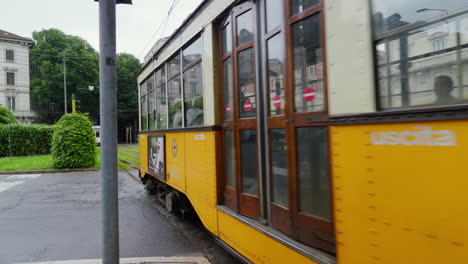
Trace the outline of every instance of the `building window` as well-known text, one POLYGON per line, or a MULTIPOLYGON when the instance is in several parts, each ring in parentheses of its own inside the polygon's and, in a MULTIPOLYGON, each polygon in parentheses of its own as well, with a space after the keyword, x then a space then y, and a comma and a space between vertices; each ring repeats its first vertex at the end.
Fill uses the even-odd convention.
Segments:
POLYGON ((373 14, 374 44, 376 50, 379 108, 384 109, 403 108, 421 106, 448 105, 468 102, 468 81, 465 77, 468 73, 468 63, 465 56, 468 51, 468 40, 465 36, 468 25, 468 5, 465 1, 451 0, 430 3, 424 0, 411 1, 411 4, 395 4, 389 5, 386 0, 372 0, 373 14))
POLYGON ((6 50, 6 61, 13 62, 14 60, 14 51, 12 50, 6 50))
POLYGON ((15 111, 16 109, 16 102, 15 97, 9 97, 11 96, 7 97, 7 106, 10 110, 15 111))
POLYGON ((7 83, 5 84, 10 85, 15 85, 15 73, 13 72, 8 72, 6 73, 7 79, 7 83))
POLYGON ((433 41, 433 51, 435 52, 440 51, 444 49, 444 40, 442 39, 437 40, 433 41))

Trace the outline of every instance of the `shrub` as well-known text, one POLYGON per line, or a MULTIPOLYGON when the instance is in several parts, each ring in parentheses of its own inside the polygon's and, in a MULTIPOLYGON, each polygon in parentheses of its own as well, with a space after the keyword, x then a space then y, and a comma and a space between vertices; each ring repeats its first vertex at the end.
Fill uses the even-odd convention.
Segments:
POLYGON ((96 150, 96 142, 92 128, 92 124, 86 116, 78 113, 64 115, 55 126, 52 142, 52 154, 54 167, 59 168, 80 168, 91 167, 95 164, 96 150))
POLYGON ((0 124, 16 124, 17 122, 14 116, 14 113, 9 109, 5 107, 0 105, 0 124))
POLYGON ((13 156, 28 156, 45 154, 49 154, 51 149, 52 136, 54 130, 52 126, 38 125, 31 125, 13 124, 11 125, 0 125, 0 157, 13 156))

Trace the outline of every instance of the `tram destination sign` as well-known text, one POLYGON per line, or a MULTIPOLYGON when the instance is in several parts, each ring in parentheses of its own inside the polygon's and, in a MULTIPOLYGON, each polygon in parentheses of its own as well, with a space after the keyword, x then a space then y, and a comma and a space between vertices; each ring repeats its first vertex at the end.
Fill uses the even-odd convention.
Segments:
POLYGON ((148 168, 149 172, 155 176, 164 180, 166 179, 165 166, 165 137, 162 135, 149 135, 148 138, 148 168))

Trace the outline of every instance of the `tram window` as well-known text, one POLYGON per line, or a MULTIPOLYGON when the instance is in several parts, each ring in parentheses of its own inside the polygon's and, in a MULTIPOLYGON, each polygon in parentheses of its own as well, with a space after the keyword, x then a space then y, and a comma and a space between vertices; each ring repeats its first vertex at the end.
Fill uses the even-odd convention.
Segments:
POLYGON ((436 19, 443 18, 449 15, 468 8, 468 4, 466 1, 454 0, 437 1, 431 0, 418 0, 404 1, 372 0, 374 33, 379 34, 391 31, 411 24, 432 21, 436 19))
POLYGON ((240 130, 240 142, 241 164, 242 192, 248 194, 254 195, 258 195, 257 169, 257 160, 256 137, 256 130, 240 130))
POLYGON ((155 102, 154 83, 154 78, 152 74, 151 76, 147 81, 148 91, 147 97, 148 117, 148 128, 149 130, 153 130, 156 128, 155 123, 155 102))
POLYGON ((253 41, 254 33, 253 14, 251 10, 237 17, 237 45, 240 46, 249 42, 253 41))
POLYGON ((223 50, 223 55, 225 55, 230 52, 232 51, 232 31, 231 24, 227 24, 222 30, 223 50))
POLYGON ((468 75, 467 63, 465 55, 468 51, 466 40, 461 37, 468 32, 468 15, 462 15, 436 23, 432 23, 404 32, 399 33, 384 39, 379 39, 376 43, 376 47, 379 87, 379 93, 380 109, 429 105, 446 105, 468 102, 468 80, 463 77, 468 75), (445 44, 434 51, 434 40, 445 44))
POLYGON ((328 156, 327 143, 326 128, 322 127, 302 127, 296 129, 297 166, 299 193, 299 210, 300 212, 316 216, 329 220, 331 219, 330 184, 328 170, 328 156))
POLYGON ((198 63, 184 72, 183 76, 184 80, 184 88, 185 110, 186 126, 199 126, 203 125, 204 120, 203 105, 203 93, 202 70, 201 63, 198 63))
POLYGON ((156 90, 155 88, 156 94, 156 125, 158 129, 165 128, 167 128, 167 110, 166 87, 166 77, 165 64, 163 64, 163 65, 156 73, 156 90))
POLYGON ((295 112, 319 112, 325 110, 325 96, 323 80, 323 60, 321 40, 321 27, 320 16, 319 13, 293 24, 292 31, 294 70, 294 80, 295 112))
POLYGON ((245 50, 238 53, 238 57, 239 87, 239 106, 240 118, 251 118, 256 116, 256 97, 255 74, 255 69, 253 47, 245 50))
POLYGON ((173 77, 180 74, 181 69, 180 60, 180 56, 178 53, 173 59, 169 61, 168 66, 168 74, 169 78, 173 77))
POLYGON ((226 185, 235 188, 236 186, 235 163, 235 146, 233 132, 232 130, 226 130, 224 140, 225 140, 224 149, 225 165, 226 185))
POLYGON ((269 115, 272 116, 284 115, 285 99, 285 94, 283 78, 284 78, 283 72, 284 58, 284 44, 283 34, 279 33, 267 41, 268 65, 267 63, 268 71, 268 89, 269 87, 268 95, 269 99, 268 110, 269 115))
POLYGON ((168 86, 169 120, 169 128, 177 128, 182 127, 182 98, 181 89, 180 76, 176 74, 176 77, 174 77, 168 82, 168 86))
POLYGON ((201 38, 199 38, 194 41, 186 48, 183 51, 183 65, 184 69, 188 66, 200 60, 202 56, 202 43, 201 38))
POLYGON ((146 95, 145 95, 140 98, 141 113, 141 130, 143 131, 148 129, 147 116, 147 110, 146 95))
POLYGON ((271 163, 272 186, 272 201, 276 203, 285 207, 288 207, 288 176, 287 163, 286 142, 285 129, 271 129, 270 132, 271 163))
POLYGON ((271 31, 282 24, 284 19, 283 15, 284 9, 283 4, 284 0, 267 0, 265 1, 266 9, 266 26, 267 32, 271 31))
POLYGON ((320 0, 291 0, 291 9, 292 15, 296 15, 296 14, 300 13, 320 4, 320 0))
POLYGON ((232 62, 231 58, 228 58, 223 64, 223 75, 224 97, 224 119, 227 120, 232 120, 233 116, 233 87, 232 78, 233 80, 232 73, 232 62))

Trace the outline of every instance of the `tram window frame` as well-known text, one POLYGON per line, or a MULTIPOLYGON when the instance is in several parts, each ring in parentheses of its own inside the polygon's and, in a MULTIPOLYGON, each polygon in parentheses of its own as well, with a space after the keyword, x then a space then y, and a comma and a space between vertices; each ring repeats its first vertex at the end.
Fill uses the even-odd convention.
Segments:
MULTIPOLYGON (((267 31, 265 0, 261 1, 259 10, 254 11, 261 13, 261 27, 255 26, 255 29, 261 28, 261 32, 255 32, 261 36, 256 38, 254 51, 262 53, 262 61, 255 63, 261 63, 262 72, 256 72, 256 77, 268 81, 268 58, 267 41, 281 34, 280 38, 283 43, 283 62, 282 69, 284 77, 281 81, 285 91, 284 114, 272 116, 267 112, 267 103, 270 103, 269 99, 265 99, 264 114, 260 116, 261 111, 255 115, 265 121, 268 126, 264 129, 256 128, 258 133, 266 133, 266 141, 270 143, 270 132, 280 128, 280 142, 284 134, 285 143, 288 190, 288 210, 280 210, 281 206, 272 206, 271 198, 273 194, 271 168, 267 167, 267 173, 258 176, 259 182, 265 182, 267 188, 263 190, 261 207, 267 210, 261 217, 271 226, 286 235, 305 244, 333 254, 336 252, 334 242, 333 215, 328 219, 324 219, 319 216, 313 216, 299 212, 299 194, 296 163, 296 129, 312 127, 323 128, 326 141, 325 145, 329 153, 329 142, 328 101, 324 30, 323 1, 317 6, 312 7, 298 14, 290 15, 290 0, 282 2, 285 6, 282 24, 267 31), (309 18, 318 14, 320 22, 320 44, 322 53, 324 98, 325 108, 321 111, 295 113, 294 108, 294 81, 292 77, 294 73, 292 55, 292 27, 296 23, 309 18)), ((233 7, 218 24, 220 66, 224 67, 220 74, 222 106, 223 137, 225 132, 235 133, 238 125, 245 120, 239 118, 239 103, 236 92, 238 64, 235 55, 239 50, 236 41, 235 14, 239 14, 233 7), (233 47, 231 52, 225 52, 223 33, 233 31, 232 37, 233 47), (226 78, 224 69, 227 62, 232 63, 232 79, 226 78), (225 91, 233 93, 234 97, 232 106, 226 105, 225 91), (232 81, 234 88, 231 92, 225 84, 225 80, 232 81), (228 107, 234 114, 233 118, 225 113, 228 107), (233 26, 232 30, 226 30, 226 26, 233 26)), ((236 172, 236 188, 227 185, 223 176, 224 204, 228 207, 240 214, 245 215, 240 208, 243 201, 239 196, 240 175, 236 172)), ((322 166, 327 171, 326 176, 329 184, 327 190, 330 212, 333 212, 330 167, 330 162, 328 156, 322 166)), ((235 137, 235 167, 239 170, 240 150, 239 139, 235 137)), ((265 97, 265 91, 268 87, 268 82, 263 82, 260 94, 255 95, 265 97)), ((224 146, 223 154, 224 168, 226 170, 226 157, 230 156, 225 153, 226 147, 224 146)), ((264 161, 268 164, 272 164, 271 155, 267 154, 264 161)), ((271 152, 272 145, 268 143, 263 150, 271 152)), ((262 158, 257 153, 257 159, 262 158)))
POLYGON ((140 131, 146 131, 148 130, 147 109, 147 79, 144 80, 144 81, 140 83, 140 99, 139 97, 140 105, 140 131))
MULTIPOLYGON (((184 127, 189 127, 202 126, 204 125, 205 117, 204 118, 205 113, 204 109, 205 105, 204 98, 203 67, 202 65, 203 49, 203 40, 202 35, 198 34, 185 44, 181 51, 182 69, 181 73, 182 87, 183 98, 184 104, 184 111, 183 115, 184 121, 184 127), (185 74, 190 71, 195 72, 195 74, 199 74, 201 89, 201 97, 196 100, 201 99, 201 124, 191 125, 188 120, 188 111, 196 107, 190 108, 187 105, 187 88, 185 74), (194 59, 185 65, 184 54, 185 51, 195 47, 197 47, 193 45, 199 45, 199 58, 194 59), (197 66, 199 70, 195 70, 197 66)), ((194 77, 192 73, 190 77, 194 77)), ((193 106, 194 104, 197 102, 193 102, 193 106)))
POLYGON ((420 109, 421 110, 437 107, 449 108, 468 105, 468 81, 461 76, 466 75, 468 68, 468 63, 464 63, 456 53, 461 53, 463 49, 468 51, 468 41, 464 45, 461 41, 459 25, 460 21, 468 22, 468 4, 457 10, 421 8, 415 12, 420 16, 430 10, 440 11, 424 20, 417 19, 415 23, 403 21, 396 12, 391 16, 384 18, 381 12, 376 7, 376 0, 369 0, 372 34, 372 43, 374 55, 374 67, 376 107, 378 111, 387 111, 420 109), (409 40, 412 34, 427 34, 430 41, 429 50, 423 54, 411 55, 414 51, 410 47, 409 40), (452 55, 456 58, 451 67, 451 62, 436 65, 431 69, 420 69, 415 71, 414 66, 418 67, 418 63, 422 65, 423 60, 444 56, 448 57, 452 55), (450 47, 448 41, 444 41, 444 49, 435 51, 433 41, 449 38, 455 34, 456 46, 450 47), (427 32, 434 31, 437 27, 442 28, 447 27, 447 33, 441 38, 435 35, 432 40, 427 32), (392 18, 399 21, 393 23, 396 27, 387 29, 385 21, 392 18), (398 45, 397 59, 393 58, 393 52, 389 47, 391 41, 393 46, 398 45), (438 78, 446 80, 444 85, 437 88, 437 82, 438 78), (385 45, 385 51, 379 51, 380 45, 385 45), (436 89, 448 89, 448 94, 436 89), (401 47, 401 43, 408 46, 407 50, 401 47), (449 99, 445 101, 441 93, 449 99), (455 30, 451 33, 452 23, 455 30), (400 95, 394 93, 399 90, 400 95), (392 84, 397 84, 396 89, 392 84), (452 70, 453 65, 457 67, 452 70), (456 98, 452 94, 457 94, 456 98))

